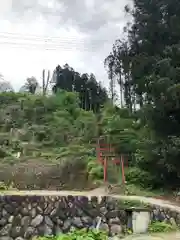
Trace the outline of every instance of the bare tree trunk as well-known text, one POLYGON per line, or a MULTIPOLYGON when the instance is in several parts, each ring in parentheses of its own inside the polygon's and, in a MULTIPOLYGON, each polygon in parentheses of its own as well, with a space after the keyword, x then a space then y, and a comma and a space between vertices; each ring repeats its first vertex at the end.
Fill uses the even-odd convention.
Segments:
POLYGON ((42 76, 42 82, 43 94, 44 96, 45 83, 45 69, 43 69, 42 76))
POLYGON ((44 91, 44 95, 46 95, 48 86, 49 86, 50 76, 50 70, 48 70, 48 74, 46 82, 44 91))
POLYGON ((122 109, 123 106, 123 85, 122 80, 121 69, 119 75, 119 79, 120 93, 120 103, 122 109))
POLYGON ((114 85, 113 72, 111 68, 110 70, 110 87, 111 99, 113 103, 114 101, 114 85))
POLYGON ((46 81, 45 78, 45 69, 43 69, 43 74, 42 72, 43 77, 42 75, 42 81, 43 95, 45 96, 47 92, 48 84, 49 86, 50 76, 50 72, 48 69, 48 75, 46 81))

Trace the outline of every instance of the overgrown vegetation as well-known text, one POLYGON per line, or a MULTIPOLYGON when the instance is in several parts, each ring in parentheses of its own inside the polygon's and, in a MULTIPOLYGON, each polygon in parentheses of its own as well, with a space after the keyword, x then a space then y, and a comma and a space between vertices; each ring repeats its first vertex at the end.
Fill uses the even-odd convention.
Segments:
POLYGON ((162 233, 162 232, 166 233, 170 232, 177 231, 178 228, 177 227, 170 224, 164 222, 160 222, 156 221, 157 222, 153 222, 149 225, 148 230, 149 233, 162 233))
POLYGON ((109 75, 111 86, 114 81, 118 81, 120 88, 120 101, 121 107, 127 107, 131 115, 136 112, 140 129, 139 128, 134 154, 133 166, 142 170, 142 172, 139 171, 139 177, 136 173, 136 184, 139 178, 140 182, 138 183, 155 188, 162 187, 178 187, 180 182, 179 161, 180 154, 179 150, 180 114, 179 116, 180 100, 179 88, 180 78, 179 72, 180 66, 179 57, 180 41, 179 43, 180 1, 171 1, 165 0, 157 1, 133 0, 134 5, 132 9, 126 5, 125 11, 132 16, 132 21, 126 26, 125 31, 126 39, 120 39, 116 40, 113 46, 112 51, 106 59, 105 62, 109 75))
POLYGON ((118 204, 121 210, 122 209, 126 209, 126 210, 131 208, 146 209, 150 209, 150 205, 146 203, 136 200, 120 200, 119 199, 118 204))
POLYGON ((67 234, 62 234, 58 236, 50 237, 41 237, 35 239, 37 240, 84 240, 82 239, 91 240, 107 240, 108 238, 107 234, 103 232, 95 230, 91 230, 81 229, 83 230, 78 230, 72 231, 67 234))
MULTIPOLYGON (((31 158, 42 162, 49 161, 64 166, 75 166, 82 165, 83 169, 92 180, 102 180, 103 175, 101 166, 95 163, 95 145, 99 137, 103 137, 115 147, 117 156, 121 154, 128 160, 129 168, 126 173, 126 179, 130 186, 138 186, 149 190, 163 188, 163 189, 178 188, 180 183, 180 123, 180 73, 180 50, 180 33, 179 29, 180 15, 180 2, 164 0, 158 1, 154 0, 149 2, 145 0, 134 0, 134 5, 132 9, 126 6, 126 12, 132 16, 132 23, 129 23, 125 29, 126 38, 116 40, 112 48, 112 52, 104 59, 110 81, 110 100, 105 89, 96 80, 94 74, 80 74, 67 64, 63 67, 57 65, 53 77, 52 95, 48 97, 45 90, 43 96, 34 94, 38 83, 28 80, 26 85, 27 93, 4 93, 0 95, 0 163, 16 164, 31 158), (116 90, 113 86, 116 80, 119 85, 119 108, 115 103, 116 90)), ((114 176, 114 169, 108 176, 114 176)))
POLYGON ((60 92, 59 94, 49 97, 45 97, 34 95, 29 95, 12 93, 8 94, 0 94, 0 100, 1 104, 0 111, 1 111, 0 120, 1 124, 0 128, 1 132, 1 148, 0 155, 1 161, 9 161, 9 157, 15 159, 19 151, 21 158, 26 157, 39 157, 55 159, 71 155, 72 157, 87 155, 91 150, 89 145, 96 135, 96 116, 91 112, 85 111, 78 106, 78 99, 74 93, 66 92, 60 92))

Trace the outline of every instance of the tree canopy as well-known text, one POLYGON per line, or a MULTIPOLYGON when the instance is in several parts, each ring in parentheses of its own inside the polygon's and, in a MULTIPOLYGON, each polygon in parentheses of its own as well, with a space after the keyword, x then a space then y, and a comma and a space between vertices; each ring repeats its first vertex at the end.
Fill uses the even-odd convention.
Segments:
POLYGON ((106 90, 101 84, 97 82, 95 75, 92 72, 90 75, 86 73, 81 74, 77 72, 67 64, 66 64, 62 67, 58 65, 56 68, 54 72, 54 77, 55 83, 53 87, 53 92, 56 93, 58 89, 62 89, 71 92, 75 92, 79 93, 80 103, 81 107, 86 110, 92 110, 96 112, 99 111, 100 107, 105 103, 108 97, 107 94, 106 90))
POLYGON ((126 7, 126 11, 131 15, 133 19, 132 23, 128 24, 126 28, 128 39, 117 39, 113 45, 112 51, 106 59, 106 66, 108 66, 108 70, 111 74, 118 82, 120 86, 121 105, 125 106, 133 112, 140 107, 140 118, 142 123, 149 133, 145 137, 137 150, 136 164, 143 169, 158 177, 159 181, 169 184, 178 185, 180 173, 179 168, 179 140, 180 123, 179 104, 180 98, 179 89, 180 80, 179 69, 180 65, 179 58, 180 41, 179 43, 180 1, 170 1, 166 0, 156 1, 134 0, 134 8, 126 7), (124 104, 122 100, 124 95, 124 104))

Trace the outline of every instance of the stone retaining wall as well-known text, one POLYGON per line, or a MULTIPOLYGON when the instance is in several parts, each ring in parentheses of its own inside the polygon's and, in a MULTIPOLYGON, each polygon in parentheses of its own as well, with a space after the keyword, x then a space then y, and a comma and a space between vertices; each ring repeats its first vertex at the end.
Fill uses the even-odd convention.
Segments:
MULTIPOLYGON (((56 235, 60 234, 62 232, 67 232, 73 228, 90 228, 96 226, 100 216, 102 218, 102 222, 100 226, 100 229, 108 231, 110 235, 122 234, 127 224, 127 214, 126 210, 121 208, 122 199, 121 201, 111 197, 101 197, 100 199, 96 197, 90 197, 90 198, 79 196, 49 196, 45 197, 39 196, 0 196, 0 240, 21 240, 32 239, 33 236, 56 235)), ((151 206, 151 219, 153 220, 164 221, 179 225, 180 223, 180 213, 172 212, 167 209, 163 209, 157 206, 151 206)))

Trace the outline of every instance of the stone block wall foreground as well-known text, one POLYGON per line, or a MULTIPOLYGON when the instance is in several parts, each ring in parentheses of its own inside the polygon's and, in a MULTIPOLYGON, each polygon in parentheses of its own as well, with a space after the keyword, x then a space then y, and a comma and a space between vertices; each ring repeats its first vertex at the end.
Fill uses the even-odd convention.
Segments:
MULTIPOLYGON (((100 217, 102 218, 100 229, 107 231, 111 235, 122 234, 125 227, 126 227, 128 215, 125 209, 121 209, 120 200, 112 197, 99 197, 101 198, 94 197, 72 196, 24 196, 20 195, 6 196, 0 195, 0 240, 25 240, 32 239, 33 236, 57 235, 63 232, 67 232, 73 228, 90 228, 97 225, 100 217)), ((154 220, 166 221, 175 224, 180 224, 180 214, 166 209, 162 209, 157 206, 151 206, 151 219, 154 220)))

